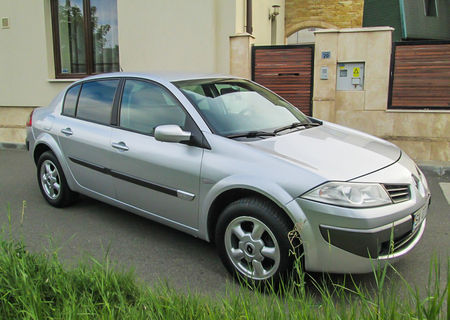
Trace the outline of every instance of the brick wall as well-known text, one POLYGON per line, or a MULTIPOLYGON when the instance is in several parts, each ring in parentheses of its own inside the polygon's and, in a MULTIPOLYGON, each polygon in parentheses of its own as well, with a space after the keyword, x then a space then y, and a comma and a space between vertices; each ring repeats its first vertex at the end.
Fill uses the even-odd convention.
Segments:
POLYGON ((331 28, 354 28, 362 26, 364 0, 285 0, 285 8, 286 12, 285 19, 285 31, 286 37, 297 31, 308 27, 331 28))

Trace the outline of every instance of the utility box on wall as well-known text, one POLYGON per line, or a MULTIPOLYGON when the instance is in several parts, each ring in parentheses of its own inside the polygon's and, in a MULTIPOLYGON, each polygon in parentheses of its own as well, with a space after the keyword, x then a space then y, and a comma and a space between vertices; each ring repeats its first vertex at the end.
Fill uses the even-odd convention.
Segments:
POLYGON ((336 85, 336 90, 341 91, 360 91, 364 90, 364 84, 365 62, 346 62, 337 64, 336 85))

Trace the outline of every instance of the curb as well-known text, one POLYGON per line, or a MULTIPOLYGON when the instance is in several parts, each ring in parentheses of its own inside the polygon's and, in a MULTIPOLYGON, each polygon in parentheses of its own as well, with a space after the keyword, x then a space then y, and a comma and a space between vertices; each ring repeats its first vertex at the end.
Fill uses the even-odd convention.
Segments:
POLYGON ((0 141, 0 150, 26 150, 26 146, 25 144, 13 143, 1 143, 0 141))
POLYGON ((450 174, 450 162, 429 161, 417 161, 417 165, 423 170, 427 171, 431 171, 435 173, 439 176, 443 176, 447 174, 450 174))

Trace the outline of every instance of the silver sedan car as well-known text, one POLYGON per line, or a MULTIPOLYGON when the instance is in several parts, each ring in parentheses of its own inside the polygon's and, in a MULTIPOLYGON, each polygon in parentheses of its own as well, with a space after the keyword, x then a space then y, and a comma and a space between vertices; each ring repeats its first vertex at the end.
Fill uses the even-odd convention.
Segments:
POLYGON ((298 235, 298 254, 302 255, 304 270, 340 273, 369 273, 374 265, 394 261, 409 252, 419 241, 424 231, 430 195, 425 177, 413 161, 395 145, 361 132, 306 116, 288 102, 267 89, 247 80, 228 76, 168 76, 127 73, 115 73, 86 78, 74 83, 64 90, 45 108, 36 109, 27 123, 27 146, 37 166, 37 180, 43 196, 52 206, 61 207, 71 204, 79 193, 167 225, 207 241, 213 241, 226 268, 234 275, 258 283, 277 282, 292 269, 292 230, 298 235))

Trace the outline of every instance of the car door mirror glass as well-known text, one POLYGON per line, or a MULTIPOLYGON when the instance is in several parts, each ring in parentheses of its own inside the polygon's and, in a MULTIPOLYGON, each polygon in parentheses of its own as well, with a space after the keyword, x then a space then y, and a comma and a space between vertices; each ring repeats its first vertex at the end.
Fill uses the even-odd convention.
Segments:
POLYGON ((154 131, 154 135, 155 139, 159 141, 170 142, 186 142, 191 140, 191 132, 186 131, 182 130, 180 126, 176 125, 161 125, 156 127, 154 131))

